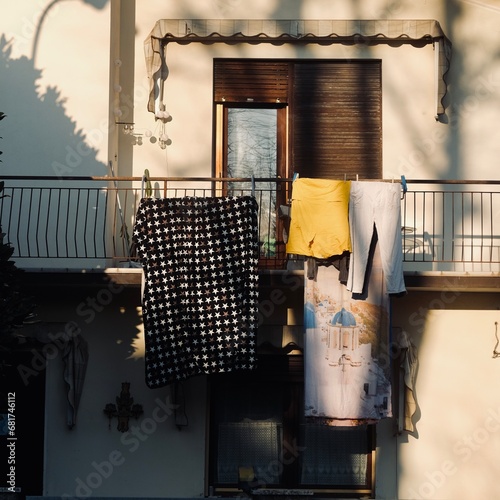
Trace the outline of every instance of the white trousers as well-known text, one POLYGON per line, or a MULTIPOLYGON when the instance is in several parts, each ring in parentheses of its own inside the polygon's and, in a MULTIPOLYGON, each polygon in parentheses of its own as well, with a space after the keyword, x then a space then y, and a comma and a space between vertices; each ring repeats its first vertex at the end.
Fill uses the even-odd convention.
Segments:
POLYGON ((382 267, 385 276, 386 292, 390 294, 398 294, 406 291, 403 272, 403 259, 401 225, 401 187, 399 183, 374 182, 351 181, 351 185, 349 205, 349 220, 352 250, 350 259, 347 289, 355 293, 363 293, 363 288, 372 238, 376 227, 378 238, 378 242, 382 267))

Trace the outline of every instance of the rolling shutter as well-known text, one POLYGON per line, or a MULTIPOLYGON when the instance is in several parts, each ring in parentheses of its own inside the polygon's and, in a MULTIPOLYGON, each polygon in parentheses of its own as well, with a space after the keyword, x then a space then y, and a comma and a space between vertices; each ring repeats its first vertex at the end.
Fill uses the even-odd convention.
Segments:
POLYGON ((338 179, 345 175, 351 180, 357 175, 361 178, 382 178, 381 89, 381 63, 377 60, 363 61, 301 61, 294 64, 291 110, 292 143, 291 147, 292 169, 303 177, 326 178, 338 179))
POLYGON ((286 103, 288 99, 288 82, 289 64, 285 61, 241 59, 236 60, 230 59, 215 59, 214 64, 214 102, 219 103, 225 102, 232 103, 286 103))

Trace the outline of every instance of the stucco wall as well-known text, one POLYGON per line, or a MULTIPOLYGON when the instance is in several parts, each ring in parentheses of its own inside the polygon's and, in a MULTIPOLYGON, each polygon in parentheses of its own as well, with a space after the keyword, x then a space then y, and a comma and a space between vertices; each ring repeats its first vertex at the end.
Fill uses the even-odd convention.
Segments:
MULTIPOLYGON (((500 358, 494 358, 493 353, 497 340, 495 333, 500 314, 498 308, 498 294, 485 294, 465 293, 445 289, 441 292, 429 293, 410 292, 404 299, 395 301, 393 324, 404 328, 410 335, 418 350, 418 371, 415 389, 418 405, 415 433, 398 436, 396 449, 398 499, 466 499, 495 497, 497 489, 496 482, 500 469, 494 458, 500 452, 500 406, 497 396, 500 371, 500 358)), ((379 445, 393 444, 395 438, 389 438, 379 445)), ((380 480, 379 494, 383 496, 383 474, 380 480)), ((393 498, 389 495, 381 498, 393 498)))
POLYGON ((109 118, 110 3, 106 0, 91 0, 87 2, 44 1, 26 2, 4 9, 0 23, 0 36, 5 36, 0 67, 1 88, 0 107, 7 116, 9 126, 2 129, 4 160, 1 171, 7 175, 105 175, 109 173, 107 165, 109 118))
POLYGON ((201 378, 191 380, 181 385, 186 408, 178 407, 169 388, 152 390, 146 386, 143 353, 142 325, 140 311, 140 288, 129 289, 113 284, 90 288, 81 287, 67 288, 62 294, 50 288, 50 294, 38 291, 36 297, 40 319, 61 324, 59 331, 69 328, 78 330, 88 343, 89 359, 83 393, 75 427, 71 429, 66 426, 67 387, 63 379, 62 353, 56 341, 50 342, 43 348, 49 359, 47 370, 46 450, 44 494, 83 498, 94 496, 124 497, 129 496, 199 496, 203 491, 205 440, 205 380, 201 378), (107 403, 115 403, 123 382, 131 382, 130 391, 135 403, 143 405, 144 414, 137 420, 131 419, 129 432, 118 432, 116 418, 109 422, 103 411, 107 403), (179 430, 175 423, 189 424, 179 430))

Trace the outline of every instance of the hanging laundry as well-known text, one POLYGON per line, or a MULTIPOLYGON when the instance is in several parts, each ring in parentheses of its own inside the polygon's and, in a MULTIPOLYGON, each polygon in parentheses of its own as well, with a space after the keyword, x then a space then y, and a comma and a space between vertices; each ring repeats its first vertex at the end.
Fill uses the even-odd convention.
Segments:
POLYGON ((68 405, 67 410, 67 422, 68 428, 72 429, 76 424, 77 418, 77 414, 83 390, 89 357, 88 344, 86 340, 79 334, 66 339, 62 352, 62 358, 64 362, 64 370, 63 377, 68 387, 67 400, 68 405))
POLYGON ((298 178, 292 184, 291 220, 288 241, 286 247, 287 253, 307 256, 324 259, 351 250, 348 214, 350 186, 350 181, 340 181, 323 179, 298 178))
POLYGON ((327 259, 318 259, 311 257, 307 257, 307 271, 306 275, 308 279, 316 279, 317 275, 317 271, 319 266, 326 266, 333 265, 339 272, 339 281, 345 285, 347 283, 350 253, 346 251, 341 255, 333 256, 327 259))
POLYGON ((401 186, 397 183, 352 181, 350 191, 349 216, 352 250, 349 266, 349 275, 347 283, 348 290, 356 294, 363 293, 370 246, 376 229, 379 244, 383 270, 385 275, 387 294, 400 294, 406 292, 403 271, 403 256, 401 230, 401 186))
POLYGON ((142 199, 138 209, 133 236, 144 272, 143 315, 145 338, 146 383, 154 389, 195 375, 255 368, 255 341, 258 314, 258 207, 254 196, 203 198, 190 197, 167 199, 142 199))
POLYGON ((399 389, 400 404, 402 403, 403 410, 399 416, 399 433, 403 430, 410 432, 415 432, 415 427, 414 418, 417 411, 417 405, 415 393, 416 377, 418 366, 417 350, 410 337, 406 331, 402 330, 399 337, 400 357, 400 377, 401 381, 399 389))
MULTIPOLYGON (((305 279, 304 316, 305 337, 304 346, 305 416, 322 424, 343 426, 362 425, 375 422, 392 414, 391 401, 391 368, 387 355, 390 342, 390 298, 386 292, 379 252, 376 245, 371 247, 373 256, 368 271, 369 277, 365 300, 354 299, 338 278, 339 270, 332 266, 317 265, 316 279, 305 279)), ((309 262, 306 260, 306 273, 309 262)))

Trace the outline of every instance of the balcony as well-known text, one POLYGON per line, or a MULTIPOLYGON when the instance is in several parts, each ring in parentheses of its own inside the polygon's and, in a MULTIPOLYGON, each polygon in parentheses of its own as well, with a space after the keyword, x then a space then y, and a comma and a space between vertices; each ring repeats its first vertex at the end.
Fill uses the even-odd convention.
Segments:
MULTIPOLYGON (((281 216, 290 199, 292 179, 151 178, 149 187, 140 177, 26 177, 6 176, 3 196, 0 200, 0 219, 5 238, 14 248, 13 258, 18 267, 31 271, 86 272, 114 269, 140 269, 131 237, 138 205, 142 196, 151 194, 156 197, 212 196, 254 194, 259 204, 260 264, 261 269, 284 270, 295 262, 295 268, 300 267, 300 257, 286 255, 284 240, 285 218, 281 216)), ((500 270, 500 181, 445 181, 411 180, 401 202, 403 255, 405 272, 410 281, 414 276, 433 275, 495 277, 500 270)))

